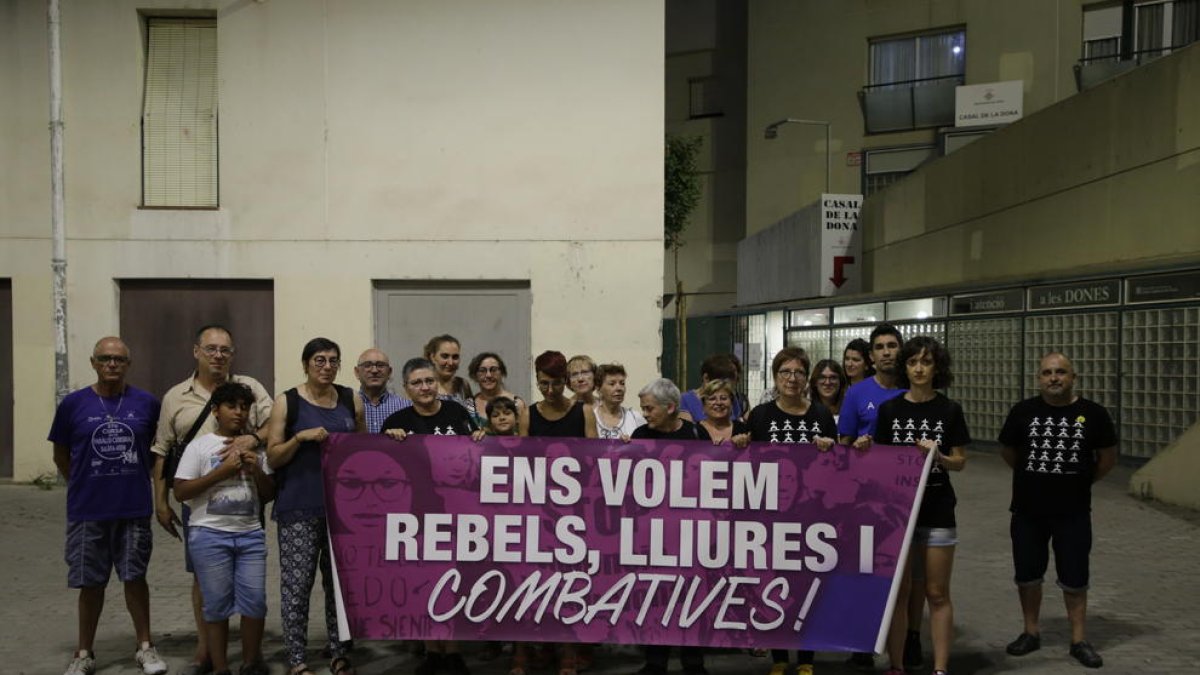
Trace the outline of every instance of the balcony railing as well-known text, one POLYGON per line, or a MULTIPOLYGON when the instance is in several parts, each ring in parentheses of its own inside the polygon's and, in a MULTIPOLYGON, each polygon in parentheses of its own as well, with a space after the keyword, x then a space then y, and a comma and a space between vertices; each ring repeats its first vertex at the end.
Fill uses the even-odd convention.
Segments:
POLYGON ((863 113, 865 129, 868 134, 900 131, 953 125, 955 116, 955 87, 964 84, 964 74, 869 85, 859 91, 859 98, 863 113))
POLYGON ((1175 45, 1151 48, 1132 52, 1131 58, 1122 60, 1118 54, 1091 57, 1080 59, 1074 68, 1075 77, 1078 91, 1083 91, 1148 62, 1169 54, 1173 51, 1187 46, 1187 44, 1175 45))

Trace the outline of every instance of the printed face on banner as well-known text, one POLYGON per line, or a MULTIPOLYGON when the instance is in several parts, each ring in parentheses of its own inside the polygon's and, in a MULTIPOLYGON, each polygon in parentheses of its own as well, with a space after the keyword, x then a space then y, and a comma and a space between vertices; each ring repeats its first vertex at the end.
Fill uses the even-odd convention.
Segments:
POLYGON ((476 443, 465 437, 411 436, 401 443, 380 435, 342 434, 330 436, 323 454, 329 521, 345 616, 354 638, 600 642, 873 651, 886 633, 888 600, 926 470, 919 449, 878 446, 865 453, 841 447, 822 453, 813 446, 753 444, 744 451, 700 441, 618 441, 492 437, 476 443))

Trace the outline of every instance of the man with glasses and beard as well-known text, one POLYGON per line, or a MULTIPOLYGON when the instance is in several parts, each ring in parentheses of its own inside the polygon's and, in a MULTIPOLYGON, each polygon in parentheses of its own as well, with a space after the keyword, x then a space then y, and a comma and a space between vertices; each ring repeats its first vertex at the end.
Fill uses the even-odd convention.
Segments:
POLYGON ((216 422, 208 410, 210 396, 215 389, 228 381, 248 385, 255 398, 242 434, 229 438, 226 452, 241 452, 266 448, 267 426, 273 403, 269 394, 258 381, 251 377, 230 373, 235 351, 230 331, 221 325, 206 325, 198 330, 193 348, 194 370, 186 379, 173 387, 165 394, 157 425, 157 433, 152 450, 157 456, 154 468, 155 511, 158 522, 172 536, 181 540, 176 524, 183 526, 185 569, 193 575, 192 603, 197 632, 197 643, 192 662, 181 671, 181 675, 200 675, 211 671, 201 595, 187 547, 187 530, 191 511, 186 504, 182 506, 182 522, 171 507, 163 471, 167 454, 176 442, 186 440, 202 412, 207 416, 193 435, 199 437, 216 431, 216 422))

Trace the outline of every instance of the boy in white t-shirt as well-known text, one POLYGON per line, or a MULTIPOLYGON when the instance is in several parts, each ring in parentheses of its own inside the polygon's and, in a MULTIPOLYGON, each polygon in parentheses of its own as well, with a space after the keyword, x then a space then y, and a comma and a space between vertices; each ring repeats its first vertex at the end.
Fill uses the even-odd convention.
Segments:
POLYGON ((187 502, 191 510, 188 542, 203 600, 203 613, 206 624, 214 675, 228 675, 227 647, 230 615, 241 614, 242 658, 241 675, 266 675, 269 671, 262 658, 261 646, 267 609, 265 588, 267 551, 260 513, 262 500, 274 493, 274 481, 265 471, 265 456, 251 449, 238 453, 229 451, 229 442, 242 432, 255 398, 249 387, 239 383, 227 382, 214 390, 210 399, 211 412, 217 424, 217 431, 194 439, 182 453, 174 483, 175 499, 187 502))

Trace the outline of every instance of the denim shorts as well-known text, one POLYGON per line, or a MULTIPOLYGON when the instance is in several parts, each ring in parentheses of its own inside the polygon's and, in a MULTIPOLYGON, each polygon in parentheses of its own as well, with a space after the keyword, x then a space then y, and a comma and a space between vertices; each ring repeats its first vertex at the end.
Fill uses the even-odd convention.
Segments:
POLYGON ((957 531, 955 527, 946 528, 940 527, 925 527, 917 526, 913 536, 913 543, 916 544, 929 547, 946 547, 958 545, 957 531))
POLYGON ((124 582, 135 581, 145 578, 152 550, 152 532, 149 517, 143 518, 97 521, 69 521, 67 525, 64 557, 68 567, 68 588, 78 588, 104 586, 108 583, 112 569, 116 568, 118 579, 124 582))
POLYGON ((247 532, 227 532, 204 527, 192 526, 189 530, 189 541, 192 559, 203 600, 203 615, 206 622, 221 622, 234 614, 257 619, 266 618, 266 561, 267 553, 265 532, 260 529, 247 532))

